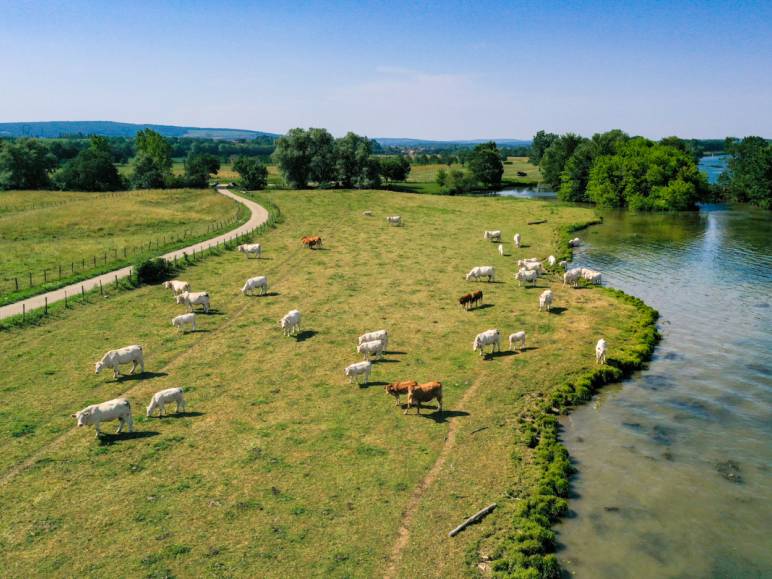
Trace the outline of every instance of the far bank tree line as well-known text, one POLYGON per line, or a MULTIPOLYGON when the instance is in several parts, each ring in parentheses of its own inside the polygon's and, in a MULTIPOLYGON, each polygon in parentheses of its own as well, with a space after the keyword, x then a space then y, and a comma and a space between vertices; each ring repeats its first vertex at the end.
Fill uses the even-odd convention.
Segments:
POLYGON ((769 209, 772 196, 772 144, 760 137, 747 137, 741 140, 727 139, 722 150, 729 154, 728 169, 721 177, 718 186, 710 186, 697 165, 701 152, 697 142, 669 136, 657 142, 641 137, 631 137, 619 129, 585 138, 572 133, 561 135, 540 131, 534 136, 529 160, 540 167, 544 183, 556 191, 560 200, 593 203, 603 207, 617 207, 638 210, 693 210, 697 203, 724 200, 752 203, 769 209))

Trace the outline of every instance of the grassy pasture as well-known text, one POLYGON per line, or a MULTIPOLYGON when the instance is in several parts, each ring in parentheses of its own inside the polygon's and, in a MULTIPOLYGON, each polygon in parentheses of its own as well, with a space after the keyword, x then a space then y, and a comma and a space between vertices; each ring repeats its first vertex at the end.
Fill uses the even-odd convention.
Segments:
POLYGON ((533 483, 531 466, 511 460, 524 452, 514 444, 513 420, 530 398, 593 366, 594 342, 603 334, 613 347, 624 342, 632 309, 600 291, 562 289, 553 277, 541 281, 536 288, 519 288, 512 278, 515 258, 552 253, 555 227, 593 219, 591 210, 511 199, 430 197, 374 191, 280 191, 257 195, 281 207, 284 223, 262 236, 265 260, 248 260, 235 252, 206 260, 183 273, 194 289, 210 291, 214 313, 199 316, 199 332, 180 335, 168 321, 182 310, 160 286, 144 287, 66 313, 44 325, 0 333, 0 445, 0 567, 9 576, 64 575, 293 577, 298 576, 465 576, 467 550, 488 532, 506 527, 508 506, 533 483), (137 435, 95 441, 92 430, 76 429, 69 414, 88 404, 126 394, 134 406, 137 435), (425 409, 423 416, 404 416, 382 389, 385 382, 407 378, 444 381, 446 414, 425 409), (389 354, 374 367, 371 386, 346 384, 341 369, 355 360, 356 335, 382 326, 390 330, 389 354), (105 350, 133 343, 145 346, 147 374, 135 379, 93 374, 93 363, 105 350), (473 335, 492 326, 507 334, 524 328, 528 333, 528 350, 483 360, 471 350, 473 335), (152 392, 174 386, 187 388, 188 415, 146 420, 143 410, 152 392), (500 258, 494 244, 482 240, 482 229, 502 228, 507 239, 520 230, 525 247, 500 258), (451 540, 445 534, 467 516, 495 500, 502 506, 488 519, 451 540), (303 332, 298 339, 282 337, 277 320, 295 306, 303 312, 303 332), (247 298, 238 293, 245 277, 267 274, 271 296, 247 298), (500 284, 464 282, 462 273, 482 263, 496 265, 500 284), (458 296, 477 287, 484 289, 486 307, 465 313, 456 303, 458 296), (538 294, 549 284, 555 293, 555 313, 537 311, 538 294), (326 248, 316 251, 300 248, 300 236, 321 234, 326 248), (383 221, 386 214, 401 214, 407 226, 393 229, 383 221), (395 546, 400 525, 407 523, 410 537, 402 550, 395 546), (525 222, 540 218, 549 223, 528 227, 525 222), (420 482, 431 472, 435 478, 424 488, 420 482))
MULTIPOLYGON (((540 172, 538 167, 529 163, 527 157, 508 157, 507 161, 504 165, 504 171, 502 179, 506 184, 514 185, 521 184, 534 185, 540 181, 540 172), (519 170, 528 174, 525 177, 516 175, 519 170)), ((433 164, 423 165, 413 164, 407 180, 408 183, 435 183, 437 172, 441 169, 448 171, 452 169, 460 169, 464 166, 457 164, 453 164, 450 166, 443 164, 433 164)))
POLYGON ((124 259, 123 248, 147 247, 148 242, 162 242, 165 237, 169 246, 175 240, 188 238, 206 233, 208 228, 219 221, 231 220, 236 216, 239 205, 211 190, 153 190, 101 193, 33 191, 11 191, 0 194, 0 295, 15 291, 14 277, 18 277, 22 290, 29 286, 28 272, 33 272, 33 286, 43 284, 43 270, 48 268, 49 280, 58 279, 58 265, 63 266, 63 277, 72 274, 72 261, 78 274, 94 269, 93 257, 97 257, 96 267, 105 267, 104 257, 107 253, 107 265, 124 259))

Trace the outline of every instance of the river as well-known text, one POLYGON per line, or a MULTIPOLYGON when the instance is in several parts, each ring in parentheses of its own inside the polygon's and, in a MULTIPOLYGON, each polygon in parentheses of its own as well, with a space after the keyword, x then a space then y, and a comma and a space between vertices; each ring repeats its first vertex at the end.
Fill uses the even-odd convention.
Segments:
POLYGON ((648 368, 619 385, 605 388, 598 396, 563 420, 563 439, 579 471, 572 481, 571 514, 558 527, 558 556, 567 572, 583 577, 772 577, 772 306, 772 214, 747 208, 705 205, 699 212, 671 214, 603 213, 604 223, 580 234, 586 243, 575 252, 575 263, 603 271, 605 283, 639 297, 660 311, 662 340, 648 368))

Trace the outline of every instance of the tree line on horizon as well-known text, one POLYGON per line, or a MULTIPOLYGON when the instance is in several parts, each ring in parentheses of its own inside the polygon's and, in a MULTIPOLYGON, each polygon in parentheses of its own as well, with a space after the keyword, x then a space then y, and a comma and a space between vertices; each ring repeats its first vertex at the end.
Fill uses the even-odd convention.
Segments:
POLYGON ((747 137, 741 140, 727 138, 722 149, 729 155, 728 167, 716 186, 710 186, 697 164, 701 154, 698 142, 672 137, 654 141, 616 129, 586 138, 573 133, 559 134, 540 131, 534 136, 529 161, 540 167, 544 183, 557 192, 558 198, 564 201, 591 203, 604 207, 654 211, 695 209, 698 203, 724 200, 749 203, 769 209, 772 196, 772 143, 759 137, 747 137))

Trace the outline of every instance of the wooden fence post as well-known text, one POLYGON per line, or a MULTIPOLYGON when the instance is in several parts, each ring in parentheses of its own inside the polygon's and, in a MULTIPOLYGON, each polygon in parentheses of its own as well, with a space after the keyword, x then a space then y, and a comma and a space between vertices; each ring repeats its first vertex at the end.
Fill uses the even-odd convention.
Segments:
POLYGON ((24 302, 22 305, 23 317, 23 321, 25 321, 26 317, 26 305, 24 302))
POLYGON ((82 285, 81 288, 82 300, 85 301, 85 292, 84 285, 82 285))
POLYGON ((64 296, 65 308, 68 308, 67 295, 66 289, 64 292, 64 296))
POLYGON ((48 301, 47 296, 44 297, 45 303, 44 312, 46 316, 48 313, 48 301))
POLYGON ((20 290, 19 289, 19 286, 18 279, 16 276, 14 279, 15 283, 16 291, 20 290))
POLYGON ((58 267, 59 271, 59 279, 61 279, 62 275, 62 270, 61 263, 58 267))
POLYGON ((103 291, 103 287, 101 279, 99 280, 100 294, 100 295, 104 296, 103 291))

